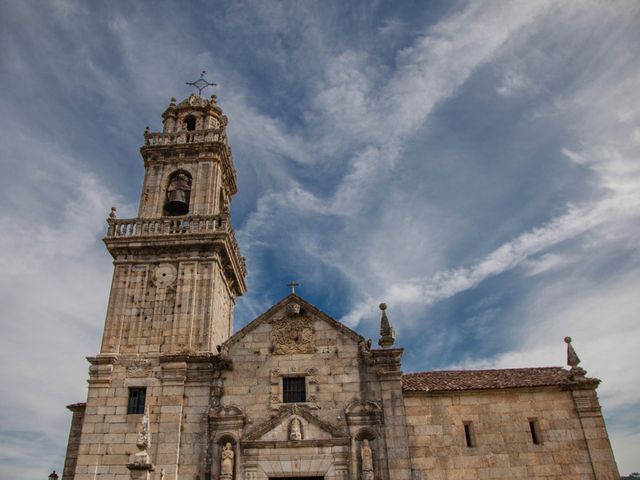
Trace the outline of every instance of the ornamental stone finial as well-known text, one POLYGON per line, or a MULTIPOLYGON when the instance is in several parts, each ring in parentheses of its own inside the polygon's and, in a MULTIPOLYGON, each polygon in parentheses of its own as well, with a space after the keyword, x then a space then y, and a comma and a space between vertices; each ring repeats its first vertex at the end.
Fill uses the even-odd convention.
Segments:
POLYGON ((116 217, 116 207, 114 206, 112 206, 110 211, 109 218, 111 219, 115 219, 116 217))
POLYGON ((580 362, 580 359, 572 345, 572 338, 568 336, 563 339, 567 345, 567 363, 571 368, 570 370, 572 378, 578 378, 576 379, 584 378, 586 371, 579 366, 580 362))
POLYGON ((379 307, 382 312, 380 327, 380 338, 378 344, 383 348, 389 348, 394 344, 395 340, 395 331, 390 325, 386 312, 387 306, 385 303, 381 303, 379 307))

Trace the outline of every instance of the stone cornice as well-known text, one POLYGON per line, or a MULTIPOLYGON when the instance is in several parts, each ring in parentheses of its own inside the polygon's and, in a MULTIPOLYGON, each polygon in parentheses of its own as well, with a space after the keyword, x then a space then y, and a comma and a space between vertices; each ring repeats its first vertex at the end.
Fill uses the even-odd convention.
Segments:
MULTIPOLYGON (((171 254, 184 253, 186 249, 197 249, 206 253, 211 252, 218 252, 225 276, 231 281, 231 287, 235 295, 240 296, 246 292, 245 277, 247 273, 243 257, 241 257, 233 229, 228 228, 223 230, 204 233, 146 234, 142 235, 120 236, 107 235, 103 240, 110 254, 117 262, 119 256, 143 255, 156 256, 166 253, 171 254)), ((141 219, 141 221, 149 221, 149 219, 141 219)))
POLYGON ((340 438, 322 439, 317 439, 294 441, 274 441, 252 440, 240 440, 240 444, 241 448, 254 448, 258 449, 265 448, 290 448, 319 447, 346 446, 350 445, 351 440, 347 437, 340 438))

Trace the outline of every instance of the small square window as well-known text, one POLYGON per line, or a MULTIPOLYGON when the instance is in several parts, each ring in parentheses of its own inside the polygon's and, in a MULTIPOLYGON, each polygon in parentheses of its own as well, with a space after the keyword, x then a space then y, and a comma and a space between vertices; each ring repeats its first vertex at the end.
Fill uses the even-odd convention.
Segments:
POLYGON ((144 414, 145 409, 146 391, 146 387, 134 387, 129 389, 129 393, 127 413, 130 414, 144 414))
POLYGON ((283 403, 297 403, 306 402, 306 386, 305 377, 283 377, 283 403))

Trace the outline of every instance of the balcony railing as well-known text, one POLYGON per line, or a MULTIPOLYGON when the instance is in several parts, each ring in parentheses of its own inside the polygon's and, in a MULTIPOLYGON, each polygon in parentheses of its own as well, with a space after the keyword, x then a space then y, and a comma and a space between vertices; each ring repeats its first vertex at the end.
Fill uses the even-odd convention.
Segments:
POLYGON ((145 145, 149 145, 153 146, 160 145, 167 145, 211 142, 219 142, 227 144, 227 138, 224 129, 207 129, 205 130, 182 130, 175 132, 155 132, 145 131, 145 145))
POLYGON ((191 215, 193 216, 170 217, 164 217, 152 219, 137 218, 131 219, 115 219, 111 218, 107 221, 109 225, 107 235, 108 238, 176 235, 185 235, 211 233, 230 230, 230 226, 227 215, 191 215))
POLYGON ((246 274, 245 258, 241 256, 234 232, 229 221, 228 213, 219 215, 195 215, 176 217, 164 217, 152 219, 139 218, 129 219, 119 219, 111 217, 107 220, 108 224, 106 239, 133 239, 143 237, 177 237, 224 232, 229 233, 227 239, 243 273, 246 274))

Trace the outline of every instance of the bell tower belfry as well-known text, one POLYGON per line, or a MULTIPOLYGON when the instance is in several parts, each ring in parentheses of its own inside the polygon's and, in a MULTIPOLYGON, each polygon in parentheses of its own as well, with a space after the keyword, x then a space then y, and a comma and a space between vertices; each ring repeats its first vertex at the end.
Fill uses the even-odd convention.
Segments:
POLYGON ((163 116, 163 132, 153 132, 147 127, 141 149, 145 172, 137 218, 117 219, 114 208, 108 220, 108 231, 104 241, 114 260, 114 273, 101 350, 101 354, 126 354, 215 352, 215 348, 231 335, 235 298, 245 292, 246 263, 240 253, 230 221, 230 200, 236 192, 236 175, 226 134, 227 118, 217 104, 215 94, 208 99, 193 94, 178 104, 173 97, 163 116))

